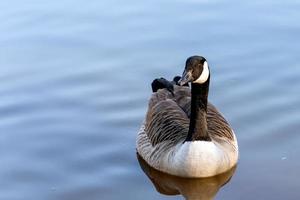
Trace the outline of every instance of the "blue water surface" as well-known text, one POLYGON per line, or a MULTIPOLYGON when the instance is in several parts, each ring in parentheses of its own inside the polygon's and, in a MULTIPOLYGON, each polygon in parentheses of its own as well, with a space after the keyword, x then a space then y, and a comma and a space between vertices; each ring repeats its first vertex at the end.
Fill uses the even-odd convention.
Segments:
POLYGON ((231 181, 218 192, 216 200, 238 199, 249 200, 255 199, 290 200, 299 199, 300 139, 300 61, 299 57, 300 49, 300 2, 295 0, 280 1, 228 1, 220 0, 154 1, 120 0, 105 1, 64 0, 58 1, 13 0, 0 2, 0 191, 0 200, 27 200, 32 199, 61 200, 183 199, 179 196, 166 196, 158 193, 139 167, 135 152, 135 138, 147 108, 147 101, 151 93, 150 82, 157 77, 171 78, 182 73, 186 58, 196 54, 206 56, 212 72, 209 98, 226 117, 231 124, 238 138, 240 150, 239 165, 231 181))

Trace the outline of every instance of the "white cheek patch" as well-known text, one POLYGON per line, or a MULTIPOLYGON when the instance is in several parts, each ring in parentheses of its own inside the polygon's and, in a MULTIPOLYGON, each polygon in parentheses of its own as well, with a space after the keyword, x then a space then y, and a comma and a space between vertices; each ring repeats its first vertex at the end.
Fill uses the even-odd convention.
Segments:
POLYGON ((205 61, 203 65, 203 70, 200 76, 197 80, 194 81, 194 83, 198 83, 202 84, 202 83, 206 82, 209 76, 209 70, 207 61, 205 61))

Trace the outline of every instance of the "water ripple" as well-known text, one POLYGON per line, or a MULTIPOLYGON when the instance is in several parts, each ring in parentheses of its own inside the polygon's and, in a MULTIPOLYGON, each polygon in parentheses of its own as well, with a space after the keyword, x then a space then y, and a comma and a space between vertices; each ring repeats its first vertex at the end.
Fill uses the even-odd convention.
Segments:
POLYGON ((129 2, 117 1, 82 1, 41 2, 30 0, 25 3, 17 0, 12 2, 1 1, 0 50, 0 99, 0 155, 1 159, 0 174, 0 199, 18 200, 25 199, 169 199, 169 197, 159 196, 141 173, 135 157, 135 139, 138 128, 145 115, 148 99, 151 93, 150 82, 157 77, 171 78, 181 74, 187 57, 196 54, 204 55, 208 59, 212 73, 210 99, 229 120, 237 135, 241 151, 240 164, 232 181, 218 193, 216 199, 297 199, 299 182, 295 175, 298 171, 299 137, 297 133, 299 119, 299 47, 298 2, 290 0, 285 2, 257 1, 245 2, 205 1, 156 1, 142 2, 134 0, 129 2))

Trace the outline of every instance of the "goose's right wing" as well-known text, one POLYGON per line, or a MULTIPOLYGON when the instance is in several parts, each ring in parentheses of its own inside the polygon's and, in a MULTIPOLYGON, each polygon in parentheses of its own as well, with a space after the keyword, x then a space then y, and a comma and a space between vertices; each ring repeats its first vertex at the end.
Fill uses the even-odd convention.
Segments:
POLYGON ((174 94, 174 96, 168 91, 165 89, 161 89, 154 93, 153 93, 151 98, 149 102, 148 110, 146 118, 145 130, 147 135, 153 146, 159 143, 163 142, 167 142, 175 144, 185 139, 187 135, 189 126, 189 119, 186 113, 182 108, 177 102, 176 97, 176 89, 174 94))

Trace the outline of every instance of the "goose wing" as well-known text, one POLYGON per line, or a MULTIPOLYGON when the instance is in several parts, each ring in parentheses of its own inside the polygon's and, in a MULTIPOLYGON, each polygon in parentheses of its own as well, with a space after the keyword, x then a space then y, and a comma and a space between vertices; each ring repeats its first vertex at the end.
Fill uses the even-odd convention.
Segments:
POLYGON ((185 91, 181 89, 183 87, 174 86, 174 96, 166 89, 159 89, 157 92, 153 93, 150 99, 146 119, 145 130, 148 137, 152 145, 154 146, 159 143, 164 142, 175 144, 185 139, 187 135, 189 126, 189 118, 187 112, 188 111, 185 107, 186 101, 188 101, 185 91))
POLYGON ((210 103, 208 103, 207 110, 207 119, 209 135, 213 138, 212 139, 218 140, 219 139, 228 139, 233 142, 234 138, 233 132, 229 124, 218 110, 210 103))

